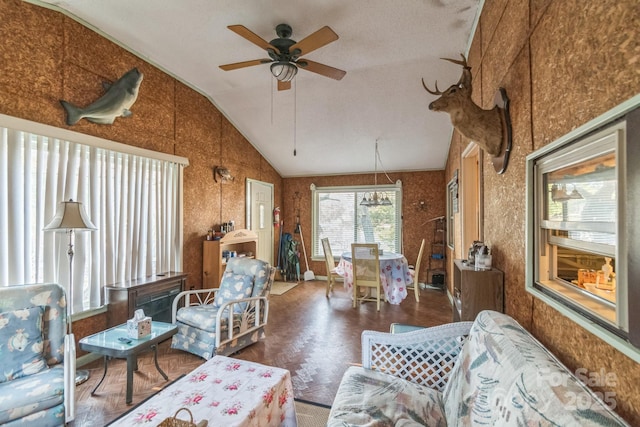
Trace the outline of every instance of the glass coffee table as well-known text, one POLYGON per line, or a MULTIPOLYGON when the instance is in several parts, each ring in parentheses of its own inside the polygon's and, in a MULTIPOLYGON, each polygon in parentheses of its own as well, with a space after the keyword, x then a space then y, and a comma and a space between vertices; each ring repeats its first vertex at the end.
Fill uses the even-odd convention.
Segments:
POLYGON ((133 380, 133 371, 137 370, 137 356, 144 351, 153 350, 155 367, 166 381, 169 377, 161 370, 157 360, 157 345, 177 333, 177 326, 169 323, 152 321, 151 334, 143 338, 137 339, 129 338, 126 323, 83 338, 79 342, 80 348, 85 351, 104 355, 104 369, 102 378, 92 391, 90 395, 94 395, 106 376, 109 358, 126 358, 127 364, 126 404, 132 403, 133 380))

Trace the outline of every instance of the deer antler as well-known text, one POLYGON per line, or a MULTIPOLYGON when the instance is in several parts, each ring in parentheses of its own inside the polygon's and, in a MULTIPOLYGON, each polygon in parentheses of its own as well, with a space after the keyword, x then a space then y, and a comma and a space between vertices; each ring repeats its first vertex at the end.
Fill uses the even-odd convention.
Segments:
POLYGON ((461 53, 462 61, 449 58, 440 58, 458 65, 460 65, 463 67, 463 72, 460 79, 456 85, 458 86, 462 85, 469 88, 471 87, 471 75, 470 71, 471 67, 468 66, 465 56, 461 53))
POLYGON ((465 68, 469 68, 465 57, 462 53, 461 55, 462 59, 462 61, 448 58, 439 58, 450 62, 451 62, 455 64, 463 66, 465 68))
POLYGON ((431 91, 426 85, 424 81, 424 79, 422 79, 422 84, 426 91, 433 95, 441 95, 444 93, 440 91, 439 90, 437 86, 437 81, 436 79, 435 86, 436 90, 435 91, 431 91))

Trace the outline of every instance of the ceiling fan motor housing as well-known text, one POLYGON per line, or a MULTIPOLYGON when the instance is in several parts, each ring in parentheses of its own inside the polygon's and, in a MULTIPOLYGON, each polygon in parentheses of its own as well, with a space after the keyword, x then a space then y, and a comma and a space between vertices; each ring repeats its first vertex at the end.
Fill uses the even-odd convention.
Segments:
POLYGON ((295 40, 290 39, 292 34, 292 30, 290 26, 286 24, 279 24, 276 28, 276 32, 279 37, 270 41, 270 44, 279 50, 280 54, 272 51, 268 51, 269 55, 276 61, 295 61, 301 52, 297 48, 294 52, 290 52, 290 47, 297 43, 295 40))

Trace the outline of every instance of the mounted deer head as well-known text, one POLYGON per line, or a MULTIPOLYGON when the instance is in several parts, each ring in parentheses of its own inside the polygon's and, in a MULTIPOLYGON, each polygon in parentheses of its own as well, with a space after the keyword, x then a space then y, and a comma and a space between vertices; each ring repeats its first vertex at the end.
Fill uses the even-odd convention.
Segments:
POLYGON ((454 127, 467 138, 475 142, 489 154, 493 157, 500 155, 503 142, 502 113, 497 106, 490 110, 485 110, 476 105, 471 99, 472 91, 472 83, 471 68, 467 65, 466 57, 462 56, 462 61, 445 58, 440 58, 462 66, 463 70, 461 78, 456 84, 451 86, 443 92, 438 89, 436 80, 435 91, 430 90, 422 80, 423 87, 431 94, 441 96, 429 104, 429 109, 435 111, 443 111, 449 113, 451 121, 454 127))

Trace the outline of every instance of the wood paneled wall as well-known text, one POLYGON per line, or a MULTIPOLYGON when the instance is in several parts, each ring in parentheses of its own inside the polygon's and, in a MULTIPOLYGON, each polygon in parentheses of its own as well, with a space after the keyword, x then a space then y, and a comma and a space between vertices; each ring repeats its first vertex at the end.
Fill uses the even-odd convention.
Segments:
MULTIPOLYGON (((88 105, 103 94, 102 82, 115 80, 135 66, 144 74, 138 99, 131 109, 134 115, 129 118, 117 118, 113 125, 98 125, 82 120, 70 130, 135 146, 188 158, 190 163, 184 172, 184 270, 188 275, 187 287, 201 287, 202 244, 208 229, 234 219, 237 227, 245 228, 245 179, 250 178, 274 184, 276 206, 281 203, 282 179, 278 173, 205 97, 155 67, 75 21, 57 12, 16 0, 0 0, 0 113, 66 129, 65 114, 58 100, 64 99, 78 105, 88 105), (213 169, 217 164, 226 166, 235 178, 232 182, 214 183, 213 169)), ((77 339, 104 328, 105 320, 103 315, 79 321, 75 330, 77 339)))
MULTIPOLYGON (((528 329, 572 370, 584 368, 592 372, 604 371, 616 375, 616 385, 596 389, 614 393, 617 411, 633 425, 640 425, 640 368, 638 364, 577 325, 544 303, 531 297, 525 290, 525 157, 534 150, 542 147, 640 92, 640 10, 637 0, 584 1, 580 0, 486 0, 469 55, 469 63, 472 67, 475 101, 485 108, 491 108, 497 87, 505 87, 509 96, 514 144, 509 167, 505 174, 497 175, 486 155, 484 166, 484 239, 493 251, 493 264, 505 272, 505 310, 528 329)), ((454 133, 446 171, 447 181, 460 166, 460 156, 469 141, 454 133)), ((464 257, 466 247, 452 255, 464 257)))
MULTIPOLYGON (((404 253, 410 264, 415 264, 418 255, 421 239, 425 237, 427 244, 421 267, 420 279, 423 283, 426 279, 429 256, 431 249, 428 244, 433 241, 433 223, 427 223, 428 219, 445 215, 445 190, 444 171, 427 171, 419 172, 387 173, 393 183, 401 179, 403 194, 403 231, 404 253), (420 201, 424 201, 424 209, 420 205, 420 201)), ((306 250, 309 257, 309 268, 317 275, 326 276, 326 270, 324 261, 311 261, 311 192, 310 187, 312 183, 318 187, 356 185, 374 185, 374 174, 358 174, 356 175, 343 175, 296 178, 285 178, 283 186, 283 208, 284 232, 292 233, 296 240, 301 241, 294 233, 296 210, 299 206, 302 232, 304 237, 306 250), (297 193, 299 200, 293 200, 297 193)), ((301 260, 301 271, 305 270, 304 260, 301 260)))

